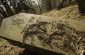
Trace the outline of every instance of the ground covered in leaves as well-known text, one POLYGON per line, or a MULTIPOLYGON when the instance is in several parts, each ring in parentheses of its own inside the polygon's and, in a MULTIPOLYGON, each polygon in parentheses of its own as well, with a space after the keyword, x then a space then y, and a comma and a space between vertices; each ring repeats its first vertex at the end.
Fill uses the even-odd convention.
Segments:
POLYGON ((55 10, 55 9, 46 13, 45 13, 41 15, 49 16, 57 18, 60 17, 68 19, 80 20, 85 21, 85 16, 82 16, 79 14, 78 5, 73 5, 66 7, 59 10, 55 10))
POLYGON ((10 44, 7 40, 0 38, 0 55, 19 55, 21 52, 22 54, 22 52, 24 49, 17 46, 14 46, 10 44))

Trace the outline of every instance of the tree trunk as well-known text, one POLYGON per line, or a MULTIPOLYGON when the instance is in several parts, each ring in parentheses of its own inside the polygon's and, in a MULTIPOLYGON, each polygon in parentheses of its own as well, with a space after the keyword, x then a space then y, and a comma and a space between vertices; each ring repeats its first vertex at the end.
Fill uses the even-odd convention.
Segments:
POLYGON ((13 14, 13 13, 10 8, 6 1, 7 0, 1 0, 1 1, 5 8, 9 16, 12 16, 13 14))
POLYGON ((5 18, 8 17, 5 11, 0 7, 0 12, 5 18))
POLYGON ((77 0, 80 13, 85 15, 85 0, 77 0))

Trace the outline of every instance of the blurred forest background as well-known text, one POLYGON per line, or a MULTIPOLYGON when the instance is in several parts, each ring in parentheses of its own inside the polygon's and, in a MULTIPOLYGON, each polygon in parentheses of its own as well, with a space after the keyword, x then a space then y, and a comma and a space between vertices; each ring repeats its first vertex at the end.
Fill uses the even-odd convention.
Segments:
POLYGON ((1 18, 5 18, 19 13, 21 12, 28 13, 41 14, 45 12, 49 11, 53 9, 59 9, 64 7, 68 5, 67 4, 71 5, 69 4, 73 2, 76 0, 0 0, 0 16, 1 18))
POLYGON ((2 19, 16 14, 23 12, 24 13, 40 14, 41 14, 49 11, 55 9, 60 10, 60 9, 70 5, 78 3, 79 8, 79 12, 83 15, 85 12, 85 7, 84 9, 85 5, 85 2, 84 4, 85 0, 0 0, 0 21, 4 20, 2 19))

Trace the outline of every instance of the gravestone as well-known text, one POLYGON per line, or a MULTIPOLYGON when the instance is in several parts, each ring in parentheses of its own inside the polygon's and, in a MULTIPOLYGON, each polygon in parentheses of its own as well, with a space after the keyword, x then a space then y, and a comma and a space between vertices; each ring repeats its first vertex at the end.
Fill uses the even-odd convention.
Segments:
MULTIPOLYGON (((32 14, 21 13, 16 15, 15 15, 4 19, 2 22, 0 30, 0 36, 5 37, 3 38, 9 39, 17 42, 16 43, 18 42, 22 43, 21 45, 23 45, 23 39, 24 39, 24 44, 29 45, 27 46, 31 48, 29 49, 33 51, 39 48, 44 49, 50 51, 52 51, 47 53, 51 54, 49 53, 53 54, 50 52, 61 53, 62 54, 69 55, 71 54, 67 52, 62 49, 57 48, 59 47, 54 47, 53 45, 53 47, 45 43, 44 40, 46 40, 49 36, 49 35, 53 33, 51 32, 58 30, 56 29, 51 30, 53 27, 52 23, 53 24, 55 24, 55 26, 60 22, 64 24, 68 23, 69 25, 68 26, 76 30, 76 31, 85 32, 85 22, 81 21, 78 21, 69 19, 65 19, 61 17, 62 18, 56 18, 44 16, 32 14), (41 25, 40 27, 37 26, 41 23, 41 25), (36 49, 34 48, 33 50, 33 47, 37 47, 36 49), (47 23, 44 25, 42 23, 43 23, 47 23), (42 30, 40 29, 39 28, 42 28, 42 30), (23 38, 25 37, 26 39, 23 38), (31 45, 32 47, 30 47, 31 45), (30 27, 32 28, 29 28, 30 27)), ((38 51, 38 50, 35 52, 44 53, 44 51, 42 50, 38 51)), ((59 42, 62 46, 62 41, 60 41, 59 42)), ((73 55, 72 52, 71 55, 73 55)), ((56 41, 55 39, 54 41, 56 41)), ((15 44, 17 45, 19 44, 15 44)))

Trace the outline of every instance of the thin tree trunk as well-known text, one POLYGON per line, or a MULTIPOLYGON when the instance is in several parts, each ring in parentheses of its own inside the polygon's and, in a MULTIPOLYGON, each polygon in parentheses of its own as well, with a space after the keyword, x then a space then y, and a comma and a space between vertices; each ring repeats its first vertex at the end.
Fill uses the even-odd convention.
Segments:
POLYGON ((0 7, 0 12, 5 18, 8 17, 5 11, 0 7))
POLYGON ((10 17, 11 15, 12 17, 13 13, 10 8, 6 1, 7 0, 1 0, 2 3, 6 9, 7 12, 10 17))
POLYGON ((77 0, 80 13, 83 14, 85 14, 85 0, 77 0))

